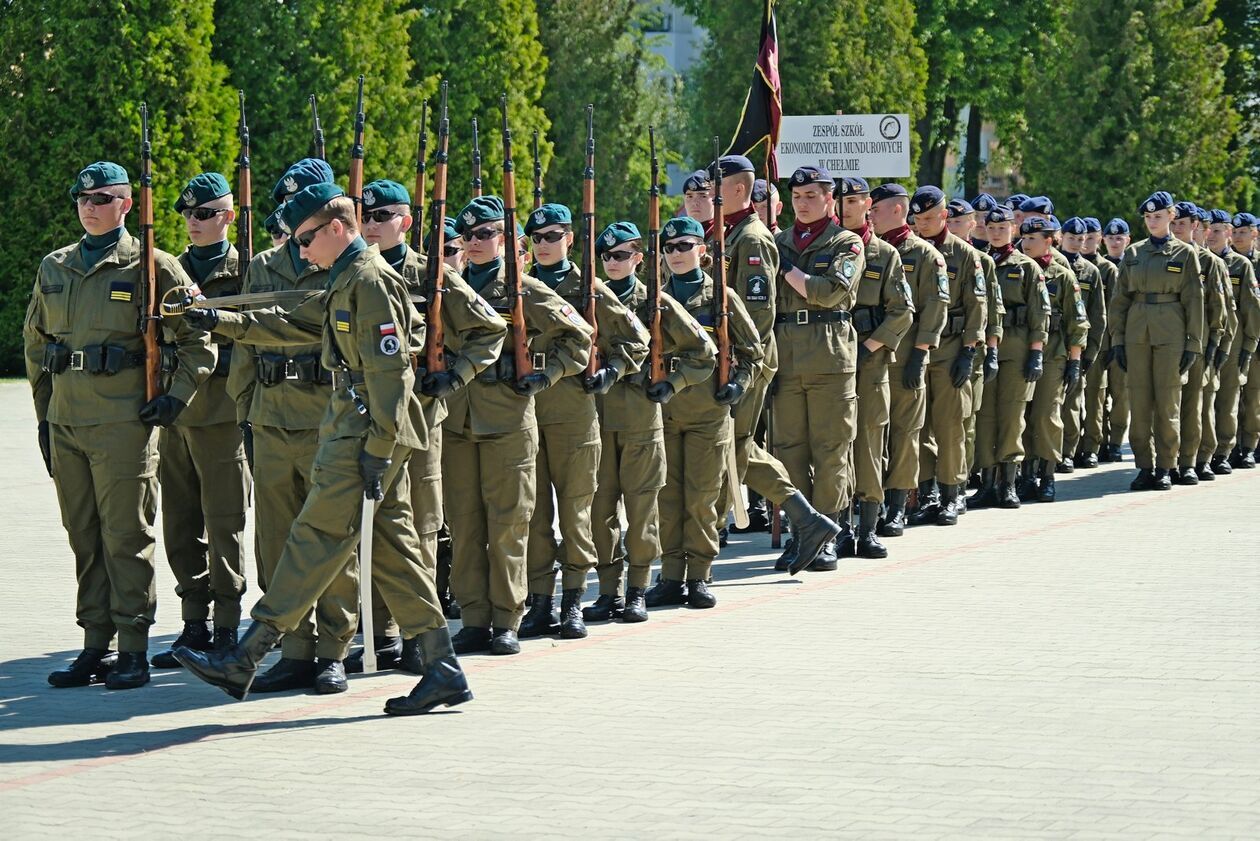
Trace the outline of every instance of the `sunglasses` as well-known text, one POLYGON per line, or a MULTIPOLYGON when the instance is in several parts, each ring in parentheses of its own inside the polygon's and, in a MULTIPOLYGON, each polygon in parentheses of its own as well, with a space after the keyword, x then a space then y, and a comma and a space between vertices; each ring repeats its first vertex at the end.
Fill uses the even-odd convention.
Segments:
POLYGON ((496 227, 486 227, 474 230, 467 233, 464 238, 470 240, 487 241, 495 237, 503 234, 503 229, 496 227))
POLYGON ((662 251, 667 254, 678 253, 685 253, 690 251, 702 243, 694 241, 670 242, 662 246, 662 251))
POLYGON ((89 204, 96 206, 104 206, 116 200, 124 200, 123 196, 105 193, 94 193, 77 196, 77 204, 80 206, 85 206, 89 204))
POLYGON ((624 262, 630 260, 633 256, 635 252, 623 250, 621 251, 607 251, 602 253, 601 257, 604 262, 624 262))
POLYGON ((444 245, 443 252, 445 257, 452 257, 461 253, 463 249, 458 246, 444 245))
POLYGON ((367 211, 362 214, 363 222, 384 223, 395 217, 401 217, 403 214, 387 210, 376 210, 374 211, 367 211))
POLYGON ((322 224, 299 235, 295 235, 294 238, 301 247, 306 248, 310 246, 318 233, 321 230, 331 223, 332 219, 322 224))
POLYGON ((564 238, 568 232, 562 229, 562 230, 551 231, 543 233, 534 233, 530 236, 535 245, 543 242, 554 243, 558 242, 564 238))
POLYGON ((200 208, 186 209, 181 212, 185 219, 195 218, 201 221, 206 221, 212 219, 218 214, 227 212, 227 208, 200 208))

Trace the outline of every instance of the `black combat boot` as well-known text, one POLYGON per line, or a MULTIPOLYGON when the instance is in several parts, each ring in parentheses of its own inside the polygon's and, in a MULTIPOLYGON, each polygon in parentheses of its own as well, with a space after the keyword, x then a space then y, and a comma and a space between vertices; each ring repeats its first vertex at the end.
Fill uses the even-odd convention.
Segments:
POLYGON ((899 537, 903 535, 906 524, 905 512, 908 495, 908 490, 889 490, 886 495, 886 509, 883 524, 879 526, 877 532, 880 537, 899 537))
POLYGON ((119 652, 116 662, 105 677, 104 682, 107 689, 118 690, 139 688, 150 681, 149 665, 146 652, 119 652))
POLYGON ((563 590, 559 621, 559 631, 561 639, 580 639, 588 636, 588 631, 584 621, 580 605, 581 597, 581 591, 577 589, 563 590))
POLYGON ((961 485, 947 484, 941 486, 940 491, 941 495, 938 515, 935 524, 942 526, 949 526, 956 525, 958 521, 960 497, 963 489, 961 485))
POLYGON ((999 467, 1001 478, 998 490, 998 507, 1005 509, 1018 509, 1022 505, 1016 489, 1016 483, 1018 468, 1017 464, 1013 462, 1002 462, 999 467))
POLYGON ((489 650, 492 637, 490 629, 483 627, 465 626, 454 635, 452 642, 455 651, 459 654, 481 653, 489 650))
POLYGON ((997 488, 997 467, 982 468, 981 475, 981 487, 976 493, 967 499, 967 505, 969 509, 979 509, 997 507, 999 499, 997 488))
POLYGON ((687 596, 684 582, 680 580, 673 580, 661 577, 656 584, 645 592, 645 606, 651 608, 669 606, 679 606, 687 603, 687 596))
POLYGON ((345 692, 348 687, 346 672, 343 661, 329 658, 317 658, 316 665, 315 689, 318 694, 336 694, 345 692))
POLYGON ((493 628, 489 650, 492 655, 514 655, 520 653, 519 638, 517 632, 509 628, 493 628))
POLYGON ((1055 475, 1055 470, 1051 468, 1049 461, 1045 459, 1040 459, 1040 479, 1037 492, 1037 501, 1043 503, 1050 503, 1054 502, 1056 498, 1055 475))
POLYGON ((213 649, 221 651, 226 650, 236 646, 238 643, 238 628, 235 626, 217 626, 214 628, 213 643, 213 649))
POLYGON ((396 664, 395 669, 409 672, 416 675, 424 675, 424 665, 420 637, 404 639, 402 645, 402 653, 396 664))
POLYGON ((1111 445, 1105 442, 1100 444, 1097 459, 1098 463, 1112 463, 1114 460, 1111 445))
POLYGON ((174 649, 174 656, 183 666, 202 680, 220 688, 235 699, 244 700, 254 680, 258 664, 283 635, 270 624, 254 621, 234 648, 224 652, 215 651, 204 653, 181 647, 174 649))
POLYGON ((880 503, 876 500, 861 500, 859 504, 859 516, 856 543, 858 556, 864 558, 886 558, 888 553, 886 548, 879 540, 876 532, 880 508, 880 503))
POLYGON ((582 617, 587 622, 607 621, 620 618, 626 604, 625 599, 609 594, 601 594, 593 605, 586 607, 582 609, 582 617))
POLYGON ((1075 466, 1073 462, 1068 460, 1066 456, 1056 464, 1054 470, 1055 473, 1066 474, 1071 474, 1075 472, 1075 466))
POLYGON ((841 531, 835 540, 836 554, 838 558, 857 557, 856 537, 852 522, 853 507, 851 502, 850 505, 832 515, 832 519, 840 526, 841 531))
POLYGON ((1143 491, 1156 489, 1155 477, 1153 471, 1148 468, 1140 468, 1138 474, 1132 482, 1130 486, 1131 491, 1143 491))
POLYGON ((1198 462, 1194 468, 1194 472, 1199 481, 1214 481, 1216 477, 1215 473, 1212 471, 1206 462, 1198 462))
POLYGON ((729 530, 727 526, 722 526, 719 530, 719 548, 724 548, 728 545, 729 539, 729 530))
POLYGON ((451 707, 474 699, 455 653, 448 628, 444 626, 426 632, 415 638, 424 664, 424 676, 407 696, 391 698, 385 704, 384 712, 389 715, 415 715, 427 713, 440 706, 451 707))
POLYGON ((206 620, 185 621, 183 629, 177 638, 172 644, 171 648, 158 653, 151 660, 153 667, 161 669, 177 669, 181 666, 174 657, 172 652, 175 647, 181 646, 199 651, 208 651, 215 648, 214 641, 210 627, 206 620))
POLYGON ((1233 470, 1229 463, 1227 455, 1222 454, 1215 454, 1212 458, 1210 464, 1211 469, 1215 475, 1228 475, 1232 474, 1233 470))
POLYGON ((1075 455, 1073 460, 1074 466, 1078 468, 1089 469, 1096 468, 1099 463, 1099 458, 1093 451, 1080 451, 1075 455))
POLYGON ((774 570, 780 572, 789 570, 796 557, 796 542, 794 537, 789 534, 782 551, 774 566, 774 570))
POLYGON ((557 629, 557 621, 553 613, 554 596, 550 594, 544 595, 534 594, 528 611, 522 620, 517 635, 522 639, 536 637, 554 633, 557 629))
POLYGON ((95 683, 103 682, 117 661, 118 655, 105 649, 85 648, 68 667, 54 671, 48 675, 47 680, 50 685, 57 688, 66 688, 86 686, 95 683))
POLYGON ((1018 498, 1021 502, 1031 502, 1037 500, 1038 488, 1035 476, 1038 459, 1029 457, 1021 463, 1019 477, 1016 486, 1018 498))
POLYGON ((1154 472, 1154 485, 1153 489, 1162 491, 1171 489, 1171 479, 1169 475, 1170 471, 1167 469, 1157 467, 1154 472))
POLYGON ((629 587, 626 592, 625 604, 624 609, 620 616, 622 622, 631 623, 637 623, 647 621, 649 617, 646 606, 644 588, 634 587, 629 587))
POLYGON ((716 597, 709 589, 705 580, 701 579, 686 580, 687 594, 687 603, 691 608, 704 609, 715 607, 717 603, 716 597))
POLYGON ((767 502, 764 498, 754 492, 749 491, 749 505, 747 510, 748 518, 748 527, 731 526, 730 531, 739 534, 763 532, 769 531, 770 523, 767 502))
POLYGON ((919 483, 916 510, 908 516, 907 523, 911 526, 919 526, 936 522, 940 507, 940 492, 935 480, 930 479, 919 483))
MULTIPOLYGON (((403 645, 401 637, 382 636, 376 635, 373 640, 376 653, 377 669, 382 671, 395 668, 403 651, 403 645)), ((344 662, 344 669, 347 674, 358 674, 363 672, 364 650, 360 648, 354 651, 344 662)))
POLYGON ((283 657, 270 668, 255 678, 250 688, 250 693, 259 694, 313 688, 317 670, 315 661, 283 657))
POLYGON ((1120 463, 1124 461, 1122 449, 1122 445, 1118 443, 1109 445, 1112 463, 1120 463))
POLYGON ((839 525, 813 508, 799 491, 794 491, 792 495, 785 500, 782 507, 792 522, 794 536, 796 544, 796 557, 789 566, 789 572, 794 575, 810 565, 822 552, 827 543, 836 539, 841 530, 839 525))
POLYGON ((1189 486, 1193 486, 1199 484, 1199 477, 1192 466, 1187 465, 1177 469, 1178 478, 1177 484, 1189 486))

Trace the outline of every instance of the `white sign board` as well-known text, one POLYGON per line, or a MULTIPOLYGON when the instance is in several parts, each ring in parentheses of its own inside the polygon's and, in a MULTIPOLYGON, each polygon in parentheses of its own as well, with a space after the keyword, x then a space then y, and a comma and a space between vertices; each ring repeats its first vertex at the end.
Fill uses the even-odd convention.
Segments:
POLYGON ((779 172, 785 179, 796 169, 803 166, 824 167, 835 177, 858 176, 869 178, 902 178, 910 176, 910 122, 907 114, 857 114, 853 115, 783 116, 781 120, 778 153, 779 172))

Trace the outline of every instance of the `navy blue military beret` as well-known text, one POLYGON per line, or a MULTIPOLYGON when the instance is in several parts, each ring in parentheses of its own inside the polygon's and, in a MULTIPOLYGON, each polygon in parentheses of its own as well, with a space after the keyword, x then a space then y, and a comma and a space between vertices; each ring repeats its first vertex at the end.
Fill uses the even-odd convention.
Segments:
POLYGON ((1171 208, 1174 204, 1173 196, 1168 191, 1156 191, 1140 204, 1138 208, 1138 212, 1143 213, 1151 213, 1171 208))
POLYGON ((886 199, 898 197, 908 197, 909 195, 906 189, 900 184, 894 182, 880 185, 872 189, 870 196, 873 203, 877 203, 886 199))
POLYGON ((1088 231, 1085 221, 1080 217, 1074 216, 1067 220, 1062 224, 1061 229, 1064 234, 1085 235, 1088 231))
POLYGON ((684 182, 683 188, 685 192, 702 191, 706 191, 710 189, 712 185, 710 176, 707 170, 695 170, 684 182))
POLYGON ((991 194, 985 193, 980 193, 969 202, 976 212, 986 213, 999 205, 996 200, 991 194))
POLYGON ((1088 217, 1084 217, 1083 220, 1087 233, 1098 233, 1102 231, 1101 221, 1095 217, 1090 216, 1088 217))
POLYGON ((198 207, 208 202, 230 194, 231 190, 225 176, 217 172, 206 172, 197 175, 189 181, 174 203, 173 209, 177 212, 198 207))
POLYGON ((1233 227, 1237 228, 1252 227, 1260 226, 1260 220, 1253 214, 1244 211, 1237 214, 1233 217, 1232 222, 1233 227))
POLYGON ((1021 212, 1028 213, 1035 213, 1047 215, 1053 214, 1054 207, 1052 202, 1047 196, 1030 197, 1021 202, 1018 208, 1021 212))
POLYGON ((834 180, 828 170, 822 167, 804 166, 794 171, 789 181, 791 187, 800 187, 815 184, 821 184, 829 187, 834 187, 834 180))
POLYGON ((1185 218, 1198 219, 1198 208, 1194 203, 1187 201, 1180 201, 1173 205, 1175 219, 1183 219, 1185 218))
POLYGON ((986 223, 1008 223, 1014 221, 1014 212, 1010 208, 999 205, 988 211, 985 217, 986 223))
POLYGON ((1020 193, 1016 193, 1007 198, 1002 204, 1008 207, 1014 211, 1020 210, 1022 203, 1029 198, 1026 194, 1020 193))
MULTIPOLYGON (((721 169, 723 177, 740 173, 756 171, 754 166, 748 158, 742 155, 725 155, 718 159, 717 164, 721 169)), ((707 169, 710 178, 714 178, 716 174, 716 168, 713 163, 707 169)))
POLYGON ((573 221, 570 209, 564 205, 556 203, 548 203, 542 205, 530 213, 525 223, 525 234, 530 234, 542 228, 557 225, 571 226, 573 221))
POLYGON ((1207 212, 1207 224, 1230 224, 1232 220, 1230 214, 1226 211, 1222 209, 1213 209, 1207 212))
POLYGON ((1020 233, 1025 236, 1035 234, 1051 234, 1061 229, 1054 220, 1040 217, 1034 217, 1023 221, 1020 226, 1020 233))
POLYGON ((858 177, 843 177, 838 179, 835 190, 835 194, 837 198, 850 195, 865 195, 870 193, 869 183, 864 178, 858 177))
POLYGON ((917 215, 941 204, 945 201, 945 196, 939 187, 929 185, 919 187, 914 193, 910 203, 910 212, 917 215))
POLYGON ((752 200, 757 203, 764 203, 769 200, 769 188, 765 179, 755 179, 751 193, 752 200))
POLYGON ((948 218, 955 218, 974 213, 976 209, 968 202, 961 199, 954 199, 947 204, 948 218))
POLYGON ((1103 232, 1105 236, 1126 235, 1130 234, 1130 228, 1127 222, 1123 219, 1118 217, 1114 217, 1103 227, 1103 232))

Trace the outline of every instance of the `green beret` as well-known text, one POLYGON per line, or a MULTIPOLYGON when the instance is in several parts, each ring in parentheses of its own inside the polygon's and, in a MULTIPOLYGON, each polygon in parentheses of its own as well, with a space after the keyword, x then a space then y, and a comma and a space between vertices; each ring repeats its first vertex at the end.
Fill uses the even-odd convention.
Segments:
POLYGON ((572 214, 569 208, 561 204, 549 203, 542 205, 531 212, 525 224, 525 234, 528 235, 541 228, 557 225, 572 226, 572 214))
POLYGON ((475 198, 457 215, 456 230, 461 236, 469 230, 485 223, 504 220, 504 208, 502 198, 488 195, 475 198))
POLYGON ((225 176, 217 172, 206 172, 198 175, 189 181, 173 205, 173 209, 177 212, 198 207, 208 202, 231 193, 230 187, 225 176))
POLYGON ((71 198, 77 198, 81 190, 93 190, 107 186, 131 183, 125 169, 116 163, 105 161, 100 161, 91 164, 80 171, 70 190, 71 198))
POLYGON ((280 210, 280 227, 287 233, 292 234, 312 215, 334 199, 345 194, 336 184, 321 183, 308 186, 291 196, 280 210))
POLYGON ((643 239, 640 231, 632 222, 624 221, 618 221, 608 225, 596 240, 596 252, 601 253, 610 250, 619 244, 643 239))
POLYGON ((676 217, 667 222, 660 235, 663 242, 688 236, 693 236, 704 240, 704 228, 699 221, 691 217, 676 217))
POLYGON ((378 180, 370 183, 363 188, 362 202, 364 209, 371 209, 377 207, 397 204, 410 205, 411 198, 406 188, 400 183, 390 180, 378 180))
POLYGON ((304 158, 291 165, 273 188, 272 197, 276 204, 281 204, 304 187, 319 183, 333 183, 334 177, 331 167, 323 160, 315 158, 304 158))
POLYGON ((263 223, 264 228, 269 235, 273 237, 287 235, 280 225, 280 210, 278 209, 267 216, 263 223))
MULTIPOLYGON (((456 228, 456 223, 454 218, 448 216, 444 218, 444 241, 449 244, 451 241, 460 237, 460 235, 456 228)), ((432 246, 432 231, 425 234, 424 245, 426 253, 430 253, 432 246)))

